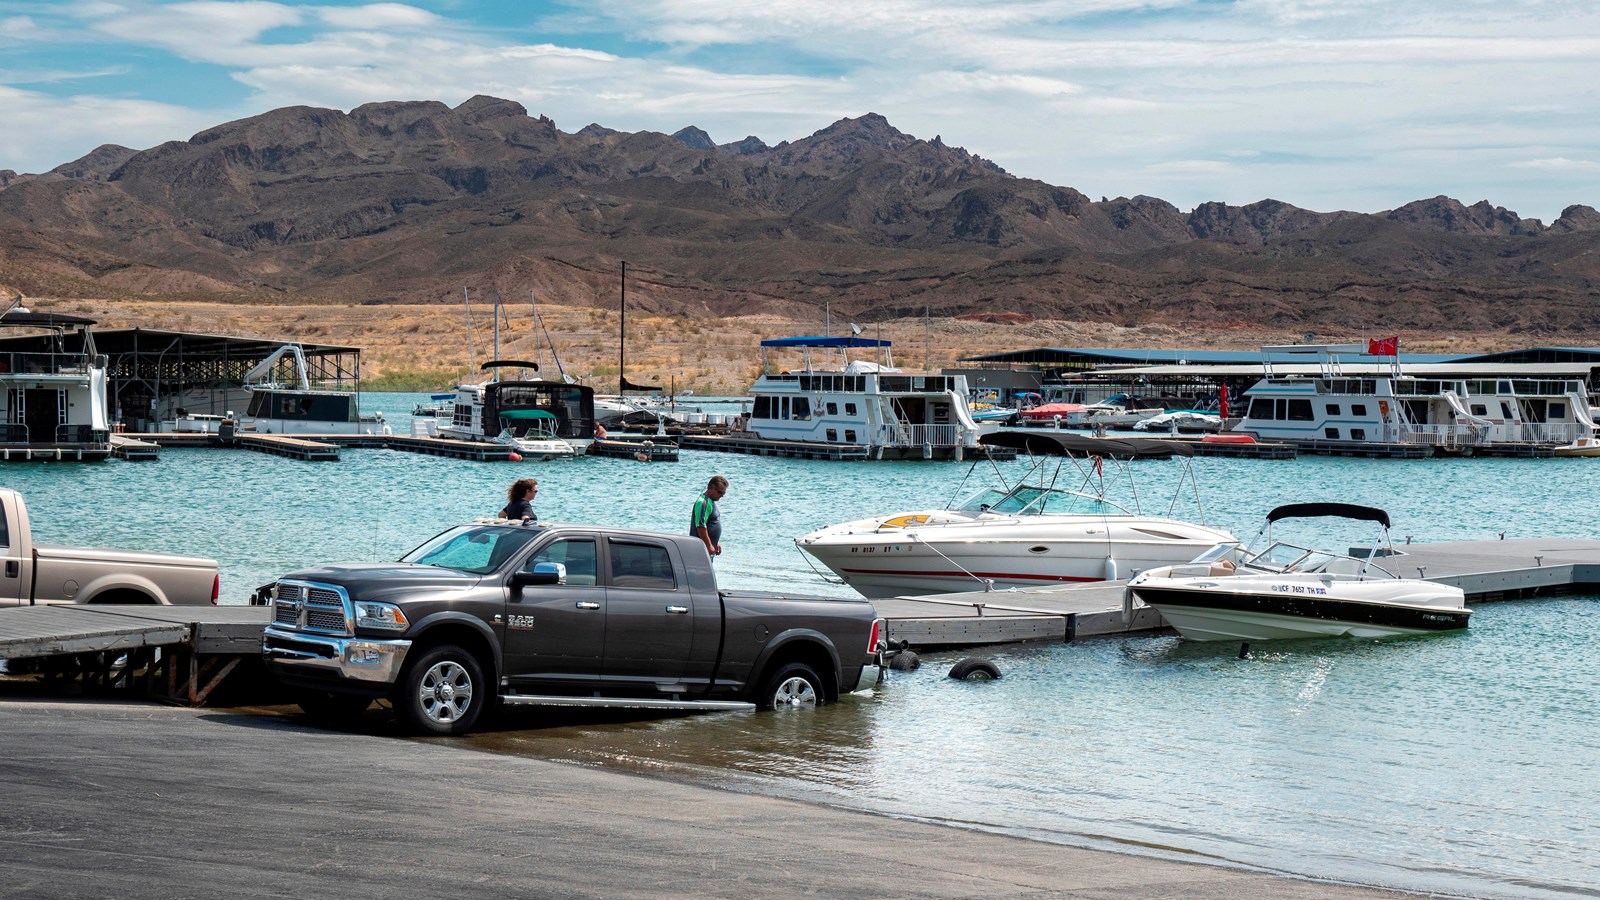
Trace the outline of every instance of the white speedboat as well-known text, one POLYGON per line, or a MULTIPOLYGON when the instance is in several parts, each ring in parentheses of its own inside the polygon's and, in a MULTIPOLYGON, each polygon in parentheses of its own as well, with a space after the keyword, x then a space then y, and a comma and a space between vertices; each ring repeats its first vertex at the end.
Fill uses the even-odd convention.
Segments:
POLYGON ((1118 579, 1134 572, 1193 559, 1199 551, 1233 538, 1226 532, 1178 520, 1136 514, 1097 496, 1033 484, 1020 484, 1007 491, 991 489, 980 492, 952 509, 909 512, 836 524, 796 539, 797 546, 817 559, 865 597, 874 598, 1118 579))
POLYGON ((1460 588, 1396 576, 1373 562, 1380 552, 1395 553, 1388 539, 1389 517, 1381 509, 1337 503, 1283 505, 1273 510, 1257 539, 1270 534, 1272 523, 1286 519, 1330 516, 1379 522, 1382 537, 1365 558, 1315 550, 1284 542, 1272 542, 1261 552, 1251 552, 1237 542, 1223 542, 1187 565, 1145 571, 1130 580, 1124 599, 1126 616, 1135 597, 1159 611, 1166 622, 1190 640, 1261 640, 1331 636, 1382 637, 1466 628, 1470 614, 1460 588))

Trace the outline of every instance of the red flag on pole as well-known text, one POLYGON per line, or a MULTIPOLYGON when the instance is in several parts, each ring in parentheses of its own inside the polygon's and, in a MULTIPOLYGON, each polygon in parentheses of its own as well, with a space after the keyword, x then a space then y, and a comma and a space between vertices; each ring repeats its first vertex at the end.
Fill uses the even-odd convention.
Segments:
POLYGON ((1398 355, 1398 336, 1379 339, 1368 339, 1367 355, 1394 357, 1398 355))

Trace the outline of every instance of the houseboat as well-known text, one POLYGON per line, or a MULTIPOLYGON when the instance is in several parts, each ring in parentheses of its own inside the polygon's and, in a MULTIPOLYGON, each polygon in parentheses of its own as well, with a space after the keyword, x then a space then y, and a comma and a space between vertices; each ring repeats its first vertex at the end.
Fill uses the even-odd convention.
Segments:
POLYGON ((45 352, 0 352, 0 441, 0 459, 66 458, 99 460, 110 454, 110 430, 107 402, 107 358, 96 351, 91 330, 94 320, 66 315, 30 312, 14 307, 0 316, 0 328, 45 332, 45 352))
POLYGON ((1248 402, 1242 420, 1232 429, 1264 439, 1307 444, 1329 443, 1386 443, 1423 445, 1447 453, 1468 453, 1499 444, 1564 445, 1597 434, 1584 379, 1591 367, 1586 363, 1546 364, 1465 363, 1421 365, 1403 373, 1397 357, 1378 363, 1349 363, 1344 358, 1364 352, 1362 345, 1303 345, 1263 347, 1264 377, 1244 393, 1248 402), (1282 371, 1274 356, 1305 354, 1315 358, 1315 371, 1282 371))
MULTIPOLYGON (((458 385, 450 420, 440 420, 435 432, 438 436, 463 440, 500 442, 515 448, 522 456, 544 458, 583 455, 595 438, 595 406, 593 387, 557 381, 497 379, 475 384, 458 385)), ((494 360, 483 364, 482 370, 495 372, 507 368, 537 369, 536 363, 494 360)))
POLYGON ((381 413, 361 415, 356 390, 330 389, 314 386, 310 381, 304 352, 299 345, 290 343, 279 348, 245 374, 243 380, 250 398, 239 424, 244 430, 267 434, 300 434, 323 435, 352 434, 387 434, 392 432, 381 413), (292 366, 288 372, 282 371, 285 364, 292 366))
POLYGON ((746 429, 763 440, 865 446, 871 459, 961 458, 983 450, 978 445, 980 430, 971 413, 965 376, 908 374, 893 367, 890 341, 850 337, 801 336, 762 340, 763 373, 750 390, 754 398, 746 429), (803 363, 797 368, 772 374, 768 353, 774 350, 800 350, 803 363), (874 350, 877 360, 849 359, 849 350, 874 350))

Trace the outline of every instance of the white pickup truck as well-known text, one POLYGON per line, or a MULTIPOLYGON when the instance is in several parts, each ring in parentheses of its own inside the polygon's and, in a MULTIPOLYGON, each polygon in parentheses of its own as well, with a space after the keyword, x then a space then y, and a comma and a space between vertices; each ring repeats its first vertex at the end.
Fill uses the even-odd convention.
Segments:
POLYGON ((0 607, 76 603, 189 605, 216 604, 220 588, 217 561, 158 553, 34 544, 27 508, 19 492, 0 487, 0 607))

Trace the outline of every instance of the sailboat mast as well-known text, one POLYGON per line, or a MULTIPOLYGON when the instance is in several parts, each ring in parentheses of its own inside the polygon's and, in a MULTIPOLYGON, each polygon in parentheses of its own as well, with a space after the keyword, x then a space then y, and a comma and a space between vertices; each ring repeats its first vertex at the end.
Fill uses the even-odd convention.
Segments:
POLYGON ((626 264, 624 260, 621 265, 621 290, 619 340, 619 396, 624 395, 626 382, 625 373, 626 314, 626 264))
MULTIPOLYGON (((500 359, 499 345, 500 325, 500 297, 496 289, 493 306, 494 314, 493 345, 493 354, 492 359, 496 360, 500 359)), ((494 380, 498 381, 500 378, 499 369, 497 368, 494 375, 494 380)))
POLYGON ((466 314, 467 334, 469 345, 469 366, 472 372, 476 372, 475 353, 473 338, 472 323, 468 287, 463 285, 463 295, 466 314))
POLYGON ((542 364, 542 344, 538 340, 540 328, 540 322, 537 311, 536 292, 530 289, 530 300, 531 314, 535 330, 535 343, 536 355, 535 360, 536 364, 542 364))

